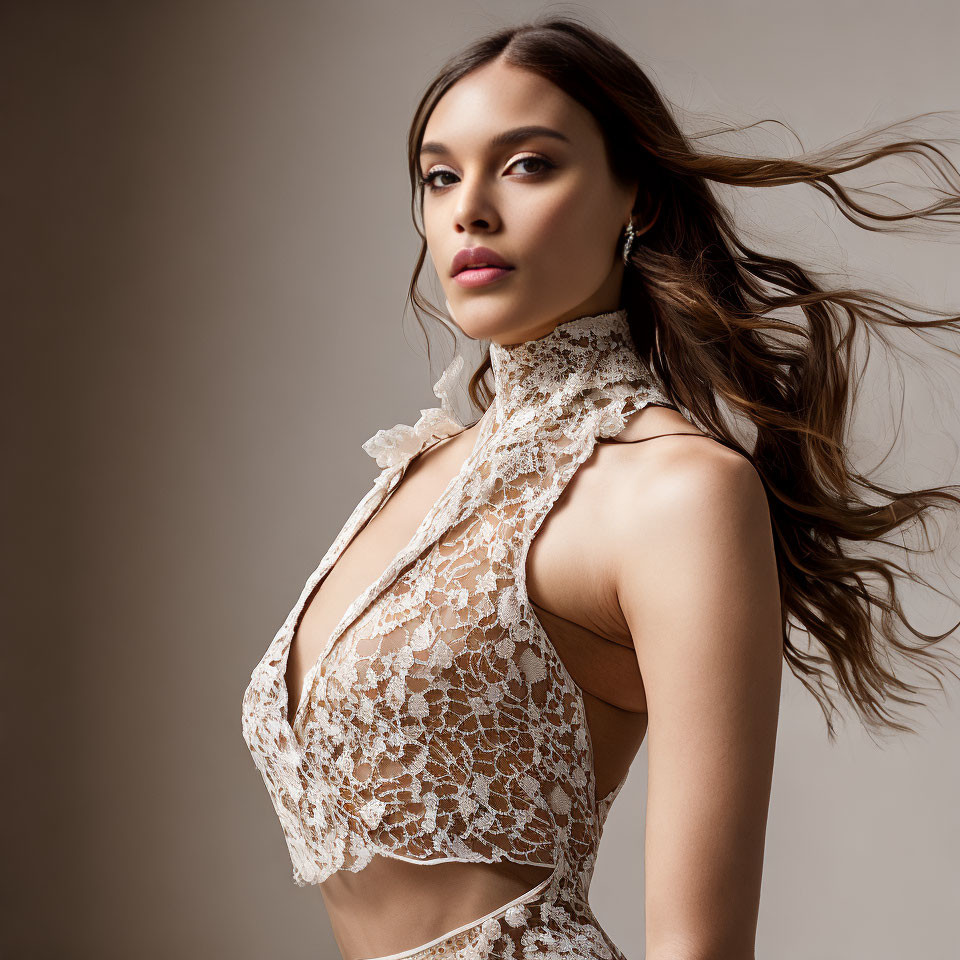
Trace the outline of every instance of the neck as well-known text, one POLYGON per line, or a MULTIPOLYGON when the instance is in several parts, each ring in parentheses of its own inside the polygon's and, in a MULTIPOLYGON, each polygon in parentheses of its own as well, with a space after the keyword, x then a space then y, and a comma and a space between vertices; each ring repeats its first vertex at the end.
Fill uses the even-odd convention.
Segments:
POLYGON ((636 377, 638 367, 644 367, 632 341, 625 308, 603 313, 579 317, 561 323, 543 337, 509 345, 490 342, 490 357, 496 395, 495 402, 500 418, 527 408, 560 403, 586 391, 636 377))

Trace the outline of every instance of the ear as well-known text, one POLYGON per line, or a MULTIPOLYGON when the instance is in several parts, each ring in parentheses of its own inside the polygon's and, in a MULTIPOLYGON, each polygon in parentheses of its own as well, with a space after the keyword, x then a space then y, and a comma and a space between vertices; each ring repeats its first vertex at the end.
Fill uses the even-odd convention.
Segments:
POLYGON ((647 195, 643 206, 640 210, 638 219, 634 224, 634 228, 637 236, 644 234, 653 228, 659 217, 662 205, 662 196, 657 196, 655 199, 647 195))

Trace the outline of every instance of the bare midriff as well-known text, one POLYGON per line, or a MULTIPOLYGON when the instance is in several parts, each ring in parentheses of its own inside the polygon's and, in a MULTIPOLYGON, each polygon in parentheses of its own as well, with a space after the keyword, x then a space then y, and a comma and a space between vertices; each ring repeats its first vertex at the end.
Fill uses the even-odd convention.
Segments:
POLYGON ((319 886, 336 940, 345 960, 365 960, 401 952, 420 946, 487 915, 531 890, 551 874, 554 867, 503 861, 495 863, 447 862, 420 864, 377 855, 360 871, 341 870, 331 876, 319 886))

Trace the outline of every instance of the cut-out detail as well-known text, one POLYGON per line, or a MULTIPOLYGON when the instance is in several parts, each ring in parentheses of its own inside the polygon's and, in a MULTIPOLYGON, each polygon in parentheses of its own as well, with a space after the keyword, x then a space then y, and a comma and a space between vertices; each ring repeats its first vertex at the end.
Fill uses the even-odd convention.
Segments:
POLYGON ((553 865, 553 872, 532 888, 484 915, 461 925, 424 943, 400 952, 363 960, 416 960, 420 958, 445 956, 434 948, 449 950, 456 940, 461 939, 460 947, 469 946, 472 938, 476 947, 489 946, 502 935, 503 927, 519 928, 525 925, 530 912, 527 905, 546 889, 556 873, 557 865, 553 865), (485 943, 476 943, 482 938, 485 943))
MULTIPOLYGON (((409 463, 430 443, 461 430, 443 407, 423 411, 415 424, 377 432, 367 444, 383 470, 326 553, 254 671, 243 698, 243 735, 270 794, 285 837, 297 885, 320 883, 339 870, 360 871, 378 854, 422 863, 447 859, 484 863, 556 864, 554 873, 525 903, 528 911, 478 921, 412 954, 419 960, 456 955, 463 960, 518 958, 531 951, 597 960, 624 960, 589 909, 588 892, 604 820, 623 782, 601 799, 596 796, 593 752, 583 696, 548 638, 526 594, 525 559, 536 530, 597 442, 623 431, 627 418, 649 403, 672 403, 636 352, 624 310, 563 322, 543 338, 507 346, 490 343, 490 360, 497 392, 473 453, 406 546, 345 613, 304 682, 292 725, 284 675, 294 631, 309 597, 351 540, 396 487, 409 463)), ((445 402, 462 360, 454 358, 433 391, 445 402)))

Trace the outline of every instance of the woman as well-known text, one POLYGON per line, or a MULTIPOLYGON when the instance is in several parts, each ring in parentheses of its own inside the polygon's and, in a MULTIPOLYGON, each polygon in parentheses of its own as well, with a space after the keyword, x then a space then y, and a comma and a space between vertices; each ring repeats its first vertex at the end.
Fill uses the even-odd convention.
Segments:
MULTIPOLYGON (((589 909, 588 891, 603 822, 650 725, 646 855, 646 958, 753 958, 783 656, 800 674, 817 677, 819 660, 791 646, 788 620, 825 646, 850 697, 867 716, 885 720, 880 700, 909 686, 884 668, 866 613, 873 602, 859 575, 893 565, 846 555, 840 539, 877 540, 938 501, 960 501, 944 491, 893 493, 882 507, 857 499, 841 446, 848 373, 833 310, 841 305, 853 320, 866 314, 851 293, 820 291, 798 266, 744 249, 706 185, 706 178, 751 185, 802 180, 828 182, 837 165, 708 157, 694 154, 641 70, 612 43, 566 17, 502 31, 480 41, 447 65, 425 95, 410 131, 410 160, 429 250, 455 324, 467 337, 491 342, 489 355, 468 386, 483 415, 466 429, 453 416, 448 396, 464 362, 458 354, 434 387, 442 406, 425 410, 416 424, 380 431, 363 446, 383 470, 323 558, 254 673, 244 698, 243 733, 280 816, 298 884, 319 884, 344 960, 376 958, 624 958, 589 909), (734 438, 719 411, 719 400, 754 424, 753 454, 734 438), (809 329, 765 316, 772 307, 800 304, 809 329), (786 296, 765 290, 760 280, 789 287, 786 296)), ((889 619, 882 636, 907 659, 931 659, 930 650, 896 644, 889 619)))

